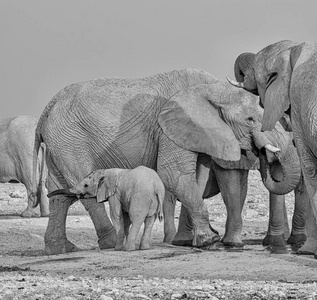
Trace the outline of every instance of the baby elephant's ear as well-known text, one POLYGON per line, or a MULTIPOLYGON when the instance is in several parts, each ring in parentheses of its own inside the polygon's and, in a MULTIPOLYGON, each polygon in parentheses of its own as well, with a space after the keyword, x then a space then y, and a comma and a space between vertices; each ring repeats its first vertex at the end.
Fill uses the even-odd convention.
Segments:
POLYGON ((108 198, 114 195, 116 191, 116 179, 117 179, 114 173, 115 172, 110 171, 112 172, 108 172, 108 175, 101 178, 100 178, 97 189, 97 202, 104 202, 108 200, 108 198))
POLYGON ((96 198, 97 196, 97 202, 102 202, 106 201, 107 197, 106 196, 106 187, 104 183, 104 178, 106 177, 101 177, 103 178, 100 178, 97 189, 97 193, 96 198))

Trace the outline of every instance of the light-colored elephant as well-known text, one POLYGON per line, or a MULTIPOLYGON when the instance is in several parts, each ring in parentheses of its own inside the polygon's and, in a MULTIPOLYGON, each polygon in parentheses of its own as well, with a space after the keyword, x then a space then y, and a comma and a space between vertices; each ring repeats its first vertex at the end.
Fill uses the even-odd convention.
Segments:
POLYGON ((300 248, 299 253, 312 253, 317 259, 317 229, 316 225, 317 207, 317 108, 317 42, 306 42, 300 43, 284 40, 268 46, 263 49, 256 54, 250 53, 243 53, 237 59, 235 65, 235 74, 238 82, 231 81, 232 83, 249 91, 260 96, 261 102, 264 108, 264 112, 262 130, 271 130, 286 112, 290 116, 294 139, 301 163, 304 180, 310 200, 311 209, 308 210, 307 233, 307 242, 300 248))
MULTIPOLYGON (((49 192, 74 186, 88 174, 97 169, 120 168, 132 169, 138 166, 143 165, 156 170, 163 182, 166 189, 177 197, 186 207, 193 222, 194 237, 192 242, 196 246, 210 245, 219 240, 219 236, 210 229, 208 213, 196 181, 196 161, 199 153, 204 153, 224 161, 236 161, 240 159, 242 150, 252 150, 269 159, 263 161, 263 169, 269 168, 268 177, 278 175, 278 180, 272 180, 272 189, 284 193, 294 189, 298 181, 298 176, 288 176, 288 172, 293 173, 289 166, 292 161, 292 155, 280 155, 279 150, 289 144, 289 138, 279 123, 271 132, 261 132, 263 112, 257 102, 257 98, 249 93, 218 80, 203 70, 189 68, 159 74, 145 78, 127 79, 111 78, 99 79, 70 85, 58 93, 44 109, 37 126, 35 150, 42 141, 46 145, 47 163, 50 175, 48 182, 49 192), (274 169, 267 165, 267 161, 274 162, 274 169), (279 171, 283 169, 282 177, 279 171)), ((75 198, 68 198, 64 195, 55 195, 50 200, 50 215, 45 238, 45 249, 48 254, 76 251, 76 246, 67 239, 65 228, 67 212, 75 198)), ((115 246, 116 234, 101 202, 84 199, 80 200, 89 212, 97 232, 100 248, 110 248, 115 246)))
POLYGON ((32 190, 32 172, 33 152, 35 135, 35 131, 37 124, 37 119, 30 116, 20 116, 16 117, 0 118, 0 182, 5 183, 11 181, 18 181, 25 185, 27 191, 28 205, 21 215, 24 217, 31 217, 37 215, 33 207, 34 202, 40 202, 40 208, 41 216, 48 216, 49 212, 49 207, 47 195, 47 191, 45 187, 46 173, 47 172, 43 158, 43 153, 44 149, 41 147, 40 155, 36 162, 36 166, 38 175, 35 180, 35 188, 36 190, 33 197, 32 190))
POLYGON ((119 169, 117 168, 104 170, 104 169, 95 171, 85 178, 77 185, 69 190, 72 193, 97 197, 97 202, 109 201, 110 215, 117 234, 117 240, 115 250, 120 250, 131 251, 136 249, 136 239, 142 225, 144 222, 144 232, 141 239, 140 246, 140 250, 150 249, 150 237, 154 223, 157 217, 162 221, 163 215, 163 202, 165 194, 165 189, 161 180, 155 171, 144 166, 140 166, 132 170, 126 169, 119 169), (124 243, 125 237, 127 241, 124 243))
MULTIPOLYGON (((210 156, 201 154, 198 158, 197 165, 197 181, 203 198, 207 199, 221 193, 223 199, 226 207, 227 217, 225 229, 225 233, 222 239, 222 243, 226 246, 231 247, 244 247, 241 236, 243 223, 242 212, 247 193, 248 179, 249 170, 257 170, 259 167, 259 160, 253 155, 244 156, 239 162, 234 162, 219 165, 210 156)), ((292 231, 290 235, 284 195, 277 195, 270 192, 269 199, 270 203, 269 222, 267 234, 263 241, 263 245, 281 248, 286 246, 285 239, 296 247, 303 244, 306 240, 305 221, 306 211, 308 199, 301 179, 295 189, 295 207, 292 222, 292 231)), ((164 201, 164 224, 165 242, 171 242, 176 245, 191 246, 193 238, 191 221, 188 215, 186 208, 182 205, 179 220, 177 235, 174 220, 175 201, 164 201)))

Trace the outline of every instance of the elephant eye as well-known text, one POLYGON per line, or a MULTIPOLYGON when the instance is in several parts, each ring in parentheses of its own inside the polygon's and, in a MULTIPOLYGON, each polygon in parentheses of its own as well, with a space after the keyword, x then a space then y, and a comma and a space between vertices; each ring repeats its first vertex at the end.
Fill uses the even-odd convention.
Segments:
POLYGON ((250 124, 254 124, 255 122, 254 118, 251 116, 247 118, 247 122, 250 124))
POLYGON ((84 188, 88 188, 88 184, 86 184, 85 183, 84 188))
POLYGON ((276 78, 278 74, 275 72, 273 73, 271 73, 268 78, 267 81, 266 87, 267 86, 268 87, 276 78))

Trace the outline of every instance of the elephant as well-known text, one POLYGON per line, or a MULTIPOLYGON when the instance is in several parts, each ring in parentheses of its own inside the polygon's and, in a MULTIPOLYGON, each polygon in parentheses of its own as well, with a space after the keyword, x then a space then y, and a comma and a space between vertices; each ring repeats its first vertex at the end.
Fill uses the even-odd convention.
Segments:
POLYGON ((163 215, 163 204, 165 193, 165 188, 162 181, 155 171, 144 166, 140 166, 133 169, 117 169, 119 168, 97 170, 92 173, 75 186, 68 190, 72 194, 94 196, 97 198, 97 202, 109 201, 110 213, 111 219, 116 230, 117 238, 115 250, 120 250, 129 251, 136 250, 136 239, 142 225, 144 222, 144 232, 141 239, 140 248, 142 250, 150 249, 150 237, 154 223, 157 217, 162 221, 163 215), (126 243, 123 242, 126 237, 126 243))
MULTIPOLYGON (((58 92, 47 105, 41 115, 37 126, 34 150, 34 158, 41 142, 46 145, 46 161, 49 172, 48 183, 48 192, 67 189, 77 184, 88 174, 97 169, 119 168, 132 169, 141 165, 156 170, 167 191, 176 196, 188 210, 193 226, 193 244, 198 247, 212 244, 218 241, 220 237, 210 229, 208 211, 201 196, 196 180, 196 161, 199 153, 204 153, 224 161, 236 161, 241 159, 241 151, 253 151, 264 158, 262 166, 267 178, 279 177, 271 181, 273 191, 284 193, 294 189, 299 179, 293 171, 291 152, 286 156, 279 150, 289 143, 289 138, 281 125, 277 124, 271 132, 261 132, 263 112, 256 96, 219 80, 204 70, 191 68, 157 74, 142 78, 102 78, 70 85, 58 92)), ((61 194, 50 198, 50 213, 45 237, 45 253, 54 254, 76 251, 77 247, 67 239, 65 225, 69 206, 78 199, 61 194)), ((80 199, 92 219, 97 233, 99 248, 114 248, 116 241, 116 233, 108 217, 103 204, 91 199, 80 199)))
POLYGON ((33 196, 32 168, 34 140, 35 136, 35 131, 37 124, 37 119, 30 116, 19 116, 13 117, 0 118, 0 183, 13 182, 21 182, 26 187, 28 202, 28 206, 21 214, 22 217, 31 217, 37 215, 33 207, 35 201, 40 202, 40 212, 42 217, 48 216, 49 212, 49 201, 47 197, 47 192, 45 186, 47 171, 43 157, 44 148, 41 147, 40 155, 36 162, 36 166, 39 175, 35 179, 35 191, 33 196))
POLYGON ((243 53, 238 56, 235 63, 235 75, 237 81, 231 80, 232 84, 260 96, 261 104, 264 108, 262 131, 271 130, 284 114, 289 114, 294 137, 294 140, 300 160, 305 184, 310 201, 309 206, 307 220, 307 241, 298 251, 299 254, 313 254, 317 259, 317 228, 316 224, 317 210, 317 158, 317 111, 316 106, 317 88, 316 84, 317 78, 317 42, 305 42, 301 43, 287 40, 283 40, 270 45, 264 48, 257 53, 243 53))
MULTIPOLYGON (((241 236, 243 223, 242 212, 247 193, 248 177, 249 170, 257 170, 260 168, 258 159, 249 152, 248 156, 244 156, 240 161, 228 164, 215 160, 207 154, 200 154, 197 161, 197 182, 203 198, 207 199, 216 195, 220 192, 224 201, 227 212, 227 217, 225 229, 225 233, 222 239, 223 246, 240 248, 244 246, 241 236)), ((305 219, 308 199, 303 185, 303 181, 299 179, 299 182, 295 189, 295 207, 292 222, 292 230, 290 235, 284 195, 277 195, 271 192, 269 196, 270 206, 268 231, 262 242, 264 246, 269 246, 278 247, 281 251, 286 245, 285 239, 295 247, 303 244, 306 240, 305 219)), ((192 225, 186 209, 182 204, 177 234, 174 221, 175 201, 164 201, 164 242, 171 243, 175 245, 192 246, 193 235, 192 234, 192 225)))

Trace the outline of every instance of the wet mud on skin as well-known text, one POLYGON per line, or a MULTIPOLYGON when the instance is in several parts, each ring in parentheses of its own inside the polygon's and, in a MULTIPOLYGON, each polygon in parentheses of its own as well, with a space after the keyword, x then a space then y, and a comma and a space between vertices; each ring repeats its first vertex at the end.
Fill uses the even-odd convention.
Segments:
MULTIPOLYGON (((74 284, 79 280, 112 284, 120 282, 122 287, 128 282, 137 281, 145 287, 149 281, 161 286, 162 281, 166 280, 164 287, 159 287, 163 290, 171 286, 177 287, 178 281, 187 281, 184 288, 179 287, 179 293, 186 299, 183 293, 186 285, 215 282, 230 294, 238 296, 229 299, 239 299, 237 285, 242 293, 256 287, 261 291, 269 285, 271 290, 280 289, 284 296, 279 298, 275 295, 272 299, 287 299, 290 288, 295 298, 317 289, 317 262, 312 255, 296 255, 289 245, 284 249, 274 249, 262 246, 262 240, 266 234, 268 218, 268 193, 262 185, 257 172, 251 172, 247 200, 243 211, 244 225, 242 237, 245 244, 243 248, 228 248, 219 243, 211 250, 176 246, 163 243, 163 223, 156 221, 151 237, 152 243, 151 250, 127 252, 98 249, 97 239, 92 222, 80 203, 76 203, 71 207, 67 221, 67 237, 81 249, 77 252, 50 256, 44 255, 44 237, 48 218, 22 218, 18 215, 26 206, 24 186, 17 184, 0 184, 0 292, 6 287, 1 285, 1 278, 10 284, 8 290, 17 295, 14 287, 17 282, 30 282, 36 278, 42 282, 41 290, 48 284, 46 292, 41 292, 44 296, 50 295, 48 291, 52 282, 60 280, 74 284), (16 190, 15 197, 10 196, 16 190)), ((223 236, 226 218, 225 207, 219 195, 207 201, 212 226, 223 236)), ((286 196, 290 226, 293 209, 293 194, 286 196)), ((149 287, 144 291, 140 285, 140 293, 154 299, 154 292, 149 287)), ((109 295, 114 299, 130 299, 115 293, 109 295)), ((99 293, 91 294, 91 299, 99 299, 104 290, 99 293)), ((73 295, 73 299, 86 299, 75 296, 65 289, 64 295, 73 295)), ((187 292, 187 299, 207 299, 202 297, 192 298, 187 292)), ((24 296, 23 299, 36 299, 31 297, 24 296)), ((256 299, 271 299, 265 296, 256 299)), ((178 205, 176 216, 180 212, 178 205)), ((26 285, 22 290, 27 291, 26 285)))

